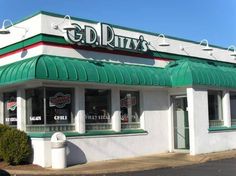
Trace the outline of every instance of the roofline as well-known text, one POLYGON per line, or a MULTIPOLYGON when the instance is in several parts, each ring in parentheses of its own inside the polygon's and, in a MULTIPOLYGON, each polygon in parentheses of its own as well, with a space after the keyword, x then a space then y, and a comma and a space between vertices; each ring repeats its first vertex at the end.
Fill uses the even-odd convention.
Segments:
MULTIPOLYGON (((60 14, 52 12, 42 11, 38 11, 40 12, 37 12, 20 20, 13 23, 14 25, 24 21, 28 19, 38 15, 41 14, 56 17, 64 18, 65 15, 60 14)), ((113 27, 125 30, 133 31, 134 32, 138 32, 151 35, 157 36, 162 33, 158 33, 150 32, 133 28, 127 27, 122 26, 108 23, 109 24, 113 27)), ((200 44, 198 43, 200 42, 191 40, 178 37, 168 36, 170 35, 165 35, 166 38, 172 39, 180 41, 187 42, 195 44, 200 44)), ((93 24, 99 23, 98 21, 85 19, 71 16, 72 21, 73 20, 76 20, 91 23, 95 23, 93 24)), ((220 49, 228 50, 228 48, 223 47, 215 45, 209 44, 209 46, 220 49)))
MULTIPOLYGON (((64 44, 68 45, 67 41, 66 43, 63 37, 45 34, 39 34, 24 40, 7 46, 2 48, 0 48, 0 58, 5 54, 16 51, 17 50, 22 49, 22 43, 24 43, 24 47, 27 47, 32 45, 36 43, 43 42, 48 42, 58 44, 64 44)), ((204 60, 210 62, 214 60, 210 60, 206 58, 204 58, 193 56, 182 55, 174 53, 169 53, 158 51, 150 51, 146 53, 153 58, 160 58, 170 60, 190 59, 199 60, 204 60)), ((232 64, 236 65, 236 64, 235 64, 231 62, 222 61, 216 60, 218 61, 214 61, 215 62, 228 64, 232 64)))

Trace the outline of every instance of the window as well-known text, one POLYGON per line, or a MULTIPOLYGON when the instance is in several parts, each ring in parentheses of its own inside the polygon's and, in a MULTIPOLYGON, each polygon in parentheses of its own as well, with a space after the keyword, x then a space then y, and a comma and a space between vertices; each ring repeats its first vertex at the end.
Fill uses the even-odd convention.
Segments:
POLYGON ((44 124, 44 89, 42 88, 38 88, 36 89, 32 89, 26 90, 26 119, 27 125, 33 125, 40 124, 44 124))
POLYGON ((10 126, 15 127, 17 126, 17 96, 16 92, 10 92, 8 93, 4 93, 4 118, 5 124, 10 126))
POLYGON ((120 94, 120 99, 121 123, 121 127, 122 129, 129 128, 139 128, 140 126, 140 116, 139 97, 139 92, 137 91, 121 91, 120 94))
POLYGON ((231 123, 232 125, 236 125, 236 92, 230 92, 230 105, 231 109, 230 107, 231 111, 231 123))
POLYGON ((85 104, 86 124, 86 130, 98 130, 111 129, 111 92, 110 90, 98 89, 86 89, 85 92, 85 104))
POLYGON ((74 131, 73 106, 73 89, 67 88, 45 88, 43 87, 41 88, 30 89, 26 90, 26 115, 27 127, 27 131, 74 131))
POLYGON ((72 115, 72 93, 71 89, 61 88, 46 88, 46 123, 49 124, 69 124, 73 122, 72 115))
POLYGON ((223 126, 222 113, 222 92, 220 91, 209 91, 208 94, 208 103, 209 119, 209 125, 210 127, 215 126, 223 126))

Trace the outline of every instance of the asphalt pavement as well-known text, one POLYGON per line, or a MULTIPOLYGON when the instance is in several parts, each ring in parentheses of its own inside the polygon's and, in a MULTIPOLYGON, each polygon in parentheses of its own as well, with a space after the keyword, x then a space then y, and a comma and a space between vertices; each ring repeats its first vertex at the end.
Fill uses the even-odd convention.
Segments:
POLYGON ((134 172, 130 172, 114 174, 105 174, 99 176, 235 176, 236 174, 236 158, 232 158, 234 159, 227 159, 214 161, 210 161, 205 163, 179 167, 173 168, 156 169, 152 170, 134 172))

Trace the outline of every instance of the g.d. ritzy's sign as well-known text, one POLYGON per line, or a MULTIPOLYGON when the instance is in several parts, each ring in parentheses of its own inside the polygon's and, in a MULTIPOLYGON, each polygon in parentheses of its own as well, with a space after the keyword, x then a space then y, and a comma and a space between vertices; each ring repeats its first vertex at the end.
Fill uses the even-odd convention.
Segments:
POLYGON ((144 38, 141 34, 138 38, 133 38, 117 35, 115 33, 113 29, 110 25, 101 23, 99 23, 99 29, 96 30, 96 29, 90 26, 84 26, 84 28, 83 28, 79 25, 75 23, 73 23, 74 29, 67 29, 65 34, 64 36, 66 41, 72 44, 97 46, 104 47, 112 49, 119 49, 132 51, 139 52, 146 52, 148 49, 148 43, 144 38))

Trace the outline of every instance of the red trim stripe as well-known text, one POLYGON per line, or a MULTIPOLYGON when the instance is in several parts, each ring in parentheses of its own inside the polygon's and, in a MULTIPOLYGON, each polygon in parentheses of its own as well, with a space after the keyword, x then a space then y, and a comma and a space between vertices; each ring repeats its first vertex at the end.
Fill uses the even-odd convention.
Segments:
POLYGON ((147 54, 139 53, 133 53, 126 51, 114 50, 110 50, 103 48, 94 48, 90 46, 80 46, 76 45, 60 44, 55 43, 51 42, 43 42, 41 41, 28 46, 24 47, 23 48, 12 51, 5 54, 0 55, 0 59, 11 55, 16 54, 25 50, 31 49, 36 47, 44 45, 56 47, 67 48, 74 49, 79 50, 77 49, 92 51, 106 53, 113 54, 117 54, 121 55, 137 57, 150 59, 166 61, 167 61, 171 60, 167 58, 154 57, 147 54))

